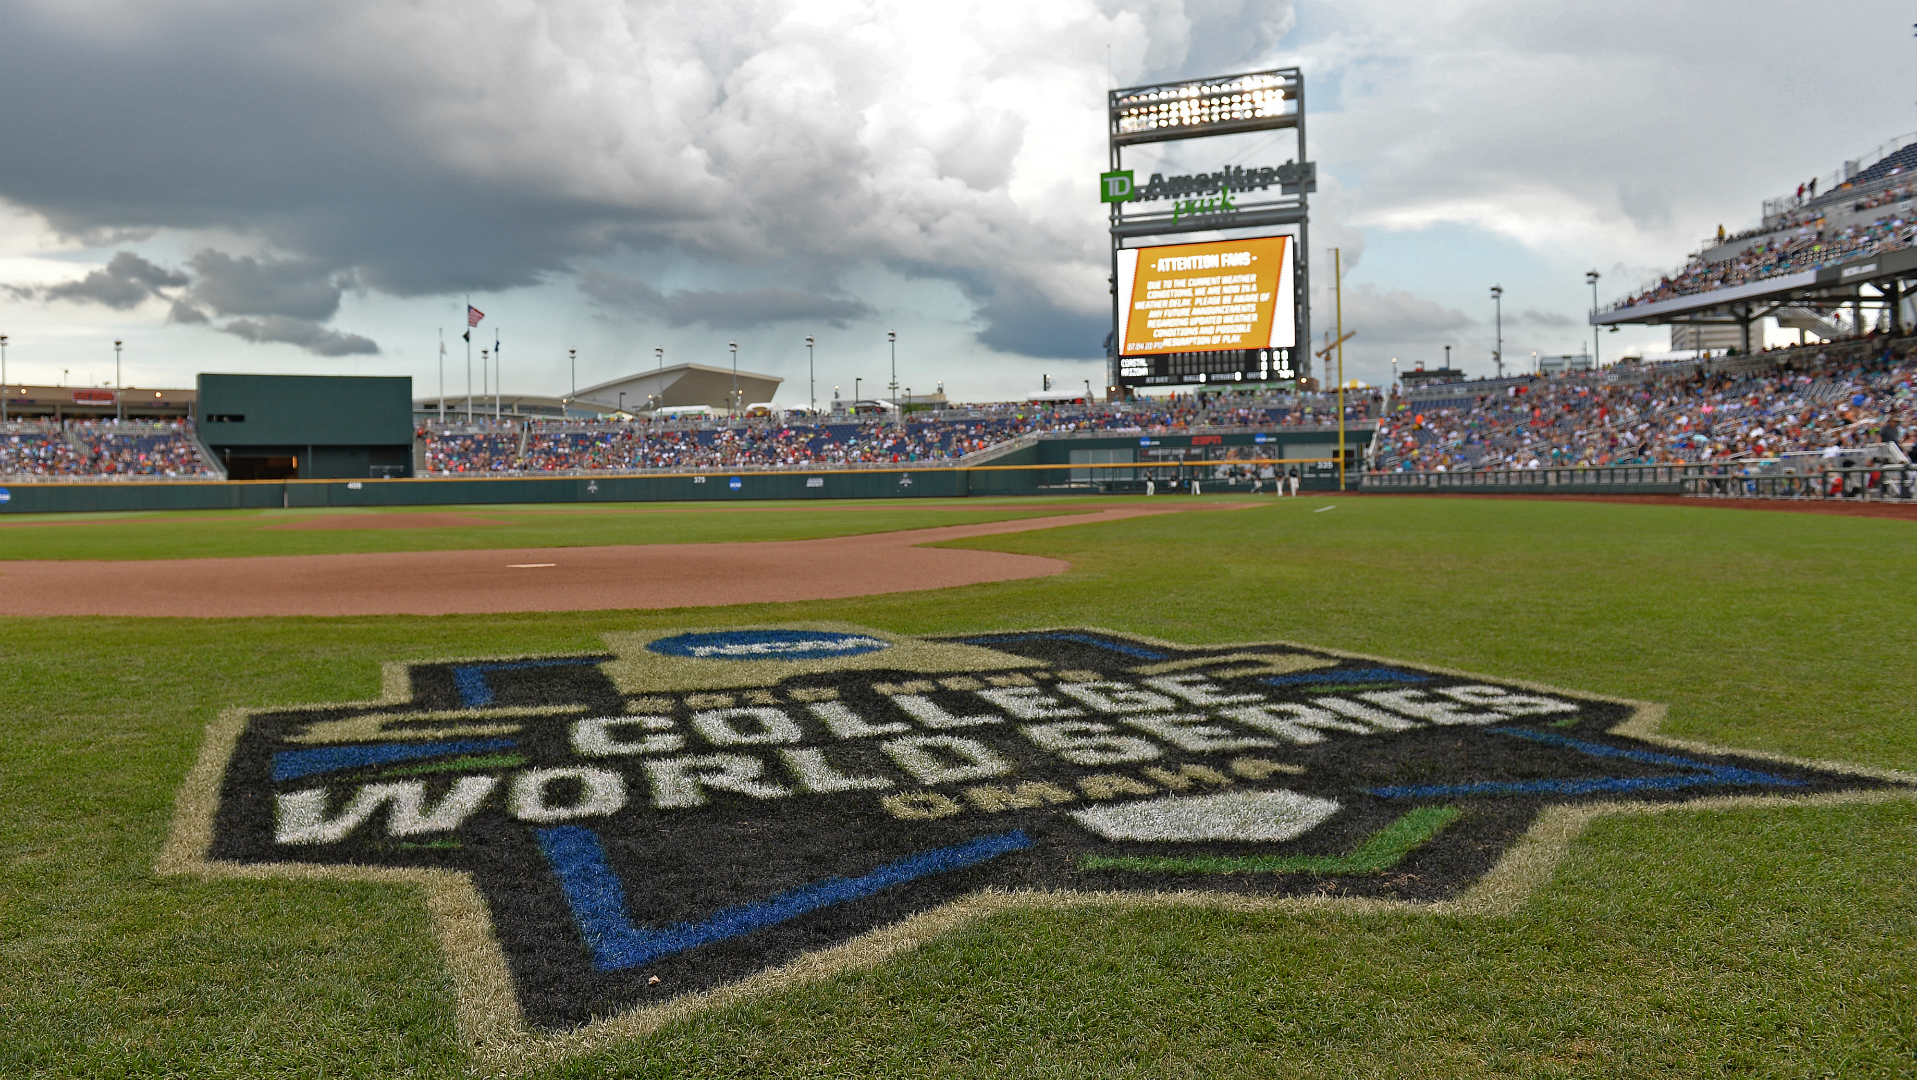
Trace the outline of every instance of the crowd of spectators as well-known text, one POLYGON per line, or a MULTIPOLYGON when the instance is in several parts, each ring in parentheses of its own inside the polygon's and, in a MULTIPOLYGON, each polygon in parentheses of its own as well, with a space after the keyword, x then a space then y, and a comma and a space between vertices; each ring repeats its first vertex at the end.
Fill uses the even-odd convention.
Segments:
POLYGON ((95 475, 175 478, 217 475, 206 460, 188 422, 123 424, 116 421, 69 421, 69 429, 87 456, 88 472, 95 475))
POLYGON ((166 423, 76 420, 63 422, 19 422, 0 427, 0 476, 189 478, 218 476, 196 441, 190 421, 166 423))
POLYGON ((477 428, 444 429, 432 432, 424 427, 416 431, 416 438, 424 440, 426 467, 429 473, 458 474, 508 471, 519 456, 520 434, 516 426, 508 425, 486 425, 477 428))
POLYGON ((28 423, 24 424, 10 424, 0 429, 0 476, 27 476, 58 477, 80 475, 87 472, 86 462, 76 447, 58 426, 28 423))
POLYGON ((1649 464, 1676 464, 1773 458, 1789 453, 1854 448, 1889 443, 1912 450, 1915 418, 1913 338, 1881 335, 1849 342, 1775 350, 1759 371, 1738 375, 1710 372, 1690 363, 1674 371, 1657 368, 1636 372, 1626 367, 1533 380, 1456 407, 1424 408, 1410 402, 1381 423, 1375 442, 1373 466, 1382 471, 1442 471, 1649 464))
MULTIPOLYGON (((899 425, 890 417, 832 417, 802 421, 785 419, 568 422, 536 421, 525 425, 430 425, 420 429, 429 474, 517 473, 758 468, 817 468, 949 462, 1029 435, 1085 433, 1165 433, 1199 429, 1246 427, 1332 427, 1336 422, 1334 397, 1326 394, 1271 396, 1220 394, 1203 399, 1191 396, 1136 401, 1120 405, 1053 406, 1011 402, 909 416, 899 425)), ((1346 403, 1347 422, 1361 426, 1380 414, 1378 397, 1357 396, 1346 403)))
POLYGON ((1772 216, 1754 228, 1718 238, 1716 244, 1736 242, 1773 233, 1811 226, 1815 230, 1824 229, 1832 215, 1845 211, 1860 213, 1914 198, 1916 190, 1915 181, 1910 177, 1904 182, 1850 201, 1826 202, 1811 206, 1798 207, 1791 211, 1772 216))
POLYGON ((1618 308, 1643 305, 1831 265, 1851 259, 1913 246, 1915 228, 1910 209, 1865 222, 1832 229, 1824 228, 1824 217, 1803 224, 1789 233, 1775 234, 1727 259, 1711 261, 1696 256, 1683 269, 1618 304, 1618 308))

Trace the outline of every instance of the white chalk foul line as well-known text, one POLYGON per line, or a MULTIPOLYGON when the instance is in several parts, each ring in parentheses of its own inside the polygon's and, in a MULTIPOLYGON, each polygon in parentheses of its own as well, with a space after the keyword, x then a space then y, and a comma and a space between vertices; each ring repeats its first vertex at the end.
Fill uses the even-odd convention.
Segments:
POLYGON ((542 563, 508 564, 508 568, 538 568, 555 567, 558 563, 547 562, 542 563))
POLYGON ((1312 512, 1317 513, 1329 511, 1335 509, 1335 506, 1331 505, 1327 505, 1316 509, 1312 512))

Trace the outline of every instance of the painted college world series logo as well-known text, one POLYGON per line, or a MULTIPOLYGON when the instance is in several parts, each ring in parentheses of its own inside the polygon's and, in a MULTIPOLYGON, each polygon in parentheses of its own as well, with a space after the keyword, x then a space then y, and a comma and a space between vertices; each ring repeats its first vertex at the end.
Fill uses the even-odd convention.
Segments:
POLYGON ((1782 762, 1678 749, 1621 733, 1635 705, 1273 643, 1192 648, 1082 628, 925 639, 847 627, 786 627, 609 637, 606 653, 420 663, 391 669, 384 702, 235 713, 218 723, 183 800, 166 868, 178 871, 367 876, 461 885, 433 902, 462 988, 489 979, 514 1013, 501 1030, 539 1037, 705 994, 866 938, 986 890, 1041 894, 1175 891, 1241 897, 1351 897, 1444 903, 1482 879, 1554 807, 1890 788, 1892 781, 1782 762))

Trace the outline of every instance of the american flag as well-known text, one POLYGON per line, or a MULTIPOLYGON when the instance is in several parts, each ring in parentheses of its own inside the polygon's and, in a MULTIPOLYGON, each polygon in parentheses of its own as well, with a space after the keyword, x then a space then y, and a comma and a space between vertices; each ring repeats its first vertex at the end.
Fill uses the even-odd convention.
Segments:
POLYGON ((484 313, 469 303, 467 311, 468 324, 470 328, 479 324, 484 317, 484 313))

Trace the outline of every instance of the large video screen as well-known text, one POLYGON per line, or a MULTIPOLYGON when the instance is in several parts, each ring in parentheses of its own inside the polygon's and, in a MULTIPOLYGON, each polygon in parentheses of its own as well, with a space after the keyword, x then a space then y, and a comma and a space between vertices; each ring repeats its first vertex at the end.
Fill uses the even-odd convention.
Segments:
POLYGON ((1288 236, 1269 236, 1235 240, 1123 249, 1118 252, 1119 339, 1121 357, 1236 350, 1290 349, 1295 345, 1294 276, 1288 236))

